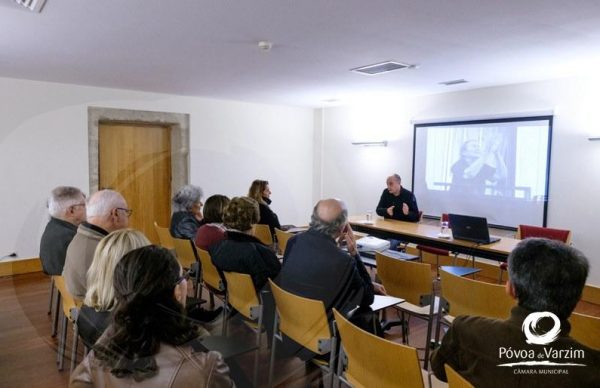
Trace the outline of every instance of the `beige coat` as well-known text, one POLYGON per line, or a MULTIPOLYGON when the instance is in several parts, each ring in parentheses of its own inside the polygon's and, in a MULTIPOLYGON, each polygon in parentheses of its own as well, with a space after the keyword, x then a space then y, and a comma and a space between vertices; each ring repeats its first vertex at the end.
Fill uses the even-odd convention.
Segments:
POLYGON ((155 357, 158 368, 158 374, 151 378, 138 382, 131 378, 117 378, 99 365, 99 361, 94 357, 94 351, 90 352, 83 361, 72 373, 69 386, 74 388, 81 387, 167 387, 171 388, 182 387, 233 387, 234 383, 229 376, 229 368, 224 362, 220 353, 212 351, 205 353, 193 353, 190 346, 176 347, 162 343, 159 352, 155 357))
POLYGON ((100 228, 96 227, 86 223, 82 223, 78 228, 76 234, 68 247, 65 259, 65 263, 62 274, 68 289, 75 299, 83 300, 87 289, 86 284, 86 278, 87 272, 92 263, 95 250, 100 241, 107 233, 102 233, 100 228))

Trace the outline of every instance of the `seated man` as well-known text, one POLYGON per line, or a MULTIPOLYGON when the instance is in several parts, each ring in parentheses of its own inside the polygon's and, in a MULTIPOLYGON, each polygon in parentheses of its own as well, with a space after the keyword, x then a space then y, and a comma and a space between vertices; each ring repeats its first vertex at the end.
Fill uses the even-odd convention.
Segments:
POLYGON ((506 285, 507 293, 519 302, 507 320, 468 316, 458 316, 444 337, 440 348, 432 354, 432 368, 436 376, 442 380, 447 380, 443 365, 447 363, 476 387, 565 387, 569 386, 600 387, 600 352, 584 346, 569 336, 570 326, 568 319, 580 298, 589 270, 588 260, 581 252, 560 242, 544 239, 531 238, 521 241, 508 257, 510 279, 506 285), (548 332, 558 330, 556 338, 548 332))
MULTIPOLYGON (((326 199, 318 202, 313 211, 309 230, 293 237, 288 241, 278 282, 283 289, 300 296, 323 301, 328 314, 332 316, 331 309, 335 308, 345 315, 358 307, 351 319, 354 323, 371 332, 381 333, 379 323, 370 308, 370 304, 374 302, 374 292, 385 293, 383 287, 377 284, 373 284, 358 254, 353 234, 347 219, 347 211, 343 202, 336 199, 326 199), (348 252, 343 251, 338 245, 342 242, 346 243, 348 252)), ((300 353, 289 345, 287 354, 294 353, 304 359, 314 356, 308 352, 300 353)))
POLYGON ((387 188, 383 191, 376 209, 376 213, 382 217, 387 218, 404 221, 415 222, 419 222, 419 211, 414 194, 401 186, 401 177, 397 174, 393 174, 386 179, 387 188))
POLYGON ((87 204, 87 220, 79 225, 77 232, 67 249, 63 274, 67 288, 75 299, 83 300, 86 293, 86 274, 92 262, 96 247, 102 238, 111 232, 128 226, 129 217, 131 213, 123 196, 117 192, 110 190, 101 190, 91 196, 87 204))
POLYGON ((43 233, 40 244, 40 257, 44 273, 51 275, 61 275, 63 270, 67 248, 77 231, 77 226, 86 220, 86 210, 85 195, 78 188, 66 186, 59 186, 52 190, 51 196, 48 201, 48 210, 51 217, 43 233))

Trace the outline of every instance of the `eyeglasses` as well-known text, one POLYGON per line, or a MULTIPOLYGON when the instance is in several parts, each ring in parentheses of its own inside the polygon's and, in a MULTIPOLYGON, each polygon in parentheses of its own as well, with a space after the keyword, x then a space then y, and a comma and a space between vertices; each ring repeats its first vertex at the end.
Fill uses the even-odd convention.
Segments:
POLYGON ((188 281, 190 277, 190 270, 184 270, 181 276, 178 277, 176 281, 175 285, 178 285, 184 281, 188 281))
POLYGON ((133 211, 132 209, 120 208, 116 208, 116 210, 120 210, 124 211, 127 215, 129 218, 132 215, 133 211))

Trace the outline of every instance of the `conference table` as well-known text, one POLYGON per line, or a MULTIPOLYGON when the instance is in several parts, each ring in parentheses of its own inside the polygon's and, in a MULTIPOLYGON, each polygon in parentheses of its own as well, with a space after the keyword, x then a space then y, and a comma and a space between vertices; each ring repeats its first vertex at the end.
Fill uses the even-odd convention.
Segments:
POLYGON ((384 239, 394 239, 416 244, 420 244, 463 254, 504 262, 510 253, 520 240, 508 237, 502 237, 499 241, 489 244, 483 244, 450 238, 439 238, 440 226, 394 220, 392 220, 376 217, 368 222, 364 216, 349 216, 349 222, 354 230, 376 237, 384 239))

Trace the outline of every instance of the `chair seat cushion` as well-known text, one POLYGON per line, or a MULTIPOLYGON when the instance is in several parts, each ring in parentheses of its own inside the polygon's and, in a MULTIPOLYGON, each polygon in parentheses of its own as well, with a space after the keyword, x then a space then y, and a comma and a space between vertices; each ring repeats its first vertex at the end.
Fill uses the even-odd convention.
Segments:
POLYGON ((449 251, 447 250, 421 245, 417 245, 417 249, 418 249, 424 252, 430 253, 436 255, 445 255, 445 256, 449 255, 449 251))

